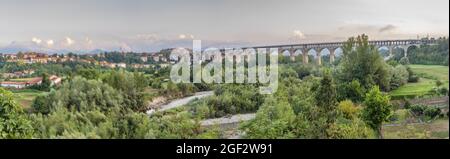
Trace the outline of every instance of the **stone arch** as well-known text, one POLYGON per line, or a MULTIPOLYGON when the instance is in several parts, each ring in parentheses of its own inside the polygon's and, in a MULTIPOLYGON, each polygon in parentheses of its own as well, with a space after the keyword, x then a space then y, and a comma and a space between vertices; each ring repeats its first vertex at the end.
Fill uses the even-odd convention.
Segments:
POLYGON ((343 55, 343 51, 342 47, 337 47, 339 48, 334 49, 333 54, 334 52, 334 57, 336 58, 342 56, 343 55))
POLYGON ((376 46, 377 51, 379 51, 379 53, 382 57, 386 59, 392 57, 393 53, 393 46, 390 46, 382 45, 380 46, 376 46), (387 50, 385 52, 381 51, 383 50, 387 50))
POLYGON ((295 49, 294 52, 294 56, 298 56, 303 54, 303 50, 301 49, 295 49))
POLYGON ((285 49, 281 51, 280 50, 281 55, 285 57, 289 56, 292 54, 288 51, 290 50, 285 49))
POLYGON ((321 65, 321 57, 320 50, 321 52, 320 48, 312 48, 308 49, 307 53, 308 55, 308 59, 310 54, 311 55, 313 56, 313 60, 317 61, 316 62, 316 64, 321 65))
POLYGON ((335 60, 335 55, 336 57, 335 53, 338 48, 339 47, 331 47, 333 48, 328 48, 329 52, 329 59, 330 57, 329 62, 332 64, 335 60))
POLYGON ((297 59, 295 60, 301 60, 297 57, 302 57, 302 61, 303 59, 303 50, 301 49, 294 49, 293 52, 293 58, 297 59))
POLYGON ((403 57, 407 57, 407 53, 410 46, 413 46, 411 45, 394 45, 396 46, 392 46, 392 53, 396 50, 401 50, 402 52, 400 56, 403 57))
POLYGON ((323 57, 329 55, 327 56, 331 55, 331 53, 330 48, 318 48, 317 51, 318 58, 317 61, 316 61, 318 65, 321 65, 323 63, 322 59, 323 57))
POLYGON ((418 44, 411 44, 413 45, 408 45, 408 47, 406 49, 405 54, 406 52, 405 57, 409 57, 407 56, 412 54, 407 52, 413 49, 419 48, 422 46, 418 44))

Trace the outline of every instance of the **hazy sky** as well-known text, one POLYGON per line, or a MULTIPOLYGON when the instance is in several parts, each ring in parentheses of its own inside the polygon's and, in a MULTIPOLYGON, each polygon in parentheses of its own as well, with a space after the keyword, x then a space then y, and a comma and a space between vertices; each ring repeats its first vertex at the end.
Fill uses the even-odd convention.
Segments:
POLYGON ((168 47, 189 46, 192 42, 192 38, 202 40, 205 45, 219 47, 228 46, 295 43, 329 41, 341 41, 350 36, 366 33, 373 39, 403 39, 429 35, 438 36, 448 36, 449 24, 449 0, 443 0, 150 0, 0 0, 0 52, 23 50, 51 51, 60 50, 91 50, 95 49, 114 50, 153 51, 168 47))

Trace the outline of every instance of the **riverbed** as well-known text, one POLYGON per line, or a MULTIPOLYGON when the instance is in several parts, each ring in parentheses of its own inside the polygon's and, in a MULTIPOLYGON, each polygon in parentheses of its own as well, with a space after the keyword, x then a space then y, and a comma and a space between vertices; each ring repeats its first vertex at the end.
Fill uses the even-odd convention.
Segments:
POLYGON ((176 99, 168 103, 163 105, 156 109, 151 109, 146 112, 149 115, 153 114, 155 112, 165 111, 171 109, 179 107, 187 104, 196 99, 200 99, 214 95, 214 92, 212 91, 205 91, 201 92, 198 92, 196 93, 192 96, 176 99))

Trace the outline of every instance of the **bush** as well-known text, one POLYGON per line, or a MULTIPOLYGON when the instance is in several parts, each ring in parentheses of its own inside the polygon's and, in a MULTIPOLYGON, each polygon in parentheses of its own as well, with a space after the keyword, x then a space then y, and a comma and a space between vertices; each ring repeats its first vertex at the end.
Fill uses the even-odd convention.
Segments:
POLYGON ((415 83, 419 81, 419 76, 417 76, 409 66, 406 66, 406 68, 408 72, 409 76, 408 78, 408 82, 413 83, 415 83))
POLYGON ((417 116, 419 116, 423 115, 424 111, 426 108, 426 106, 422 105, 411 105, 413 106, 409 106, 411 107, 409 108, 412 113, 417 116))
POLYGON ((399 116, 397 113, 392 114, 389 118, 389 121, 394 122, 394 121, 398 121, 400 117, 399 116))
POLYGON ((430 119, 433 119, 437 117, 441 114, 441 110, 439 108, 435 107, 427 107, 426 109, 425 107, 424 114, 424 115, 430 119))
POLYGON ((399 65, 392 69, 392 75, 390 83, 391 89, 395 89, 407 83, 409 79, 409 71, 408 73, 407 68, 402 65, 399 65))
POLYGON ((399 62, 399 63, 403 65, 407 65, 410 64, 409 59, 406 57, 402 57, 399 62))
POLYGON ((442 95, 448 95, 448 91, 449 92, 447 88, 443 87, 442 87, 438 89, 439 94, 442 95))
POLYGON ((405 98, 403 99, 404 101, 404 106, 402 106, 406 109, 409 109, 411 107, 411 103, 405 98))
POLYGON ((346 119, 352 119, 356 118, 360 110, 357 106, 354 105, 352 101, 348 100, 346 100, 341 102, 340 102, 338 106, 338 110, 341 111, 346 119))

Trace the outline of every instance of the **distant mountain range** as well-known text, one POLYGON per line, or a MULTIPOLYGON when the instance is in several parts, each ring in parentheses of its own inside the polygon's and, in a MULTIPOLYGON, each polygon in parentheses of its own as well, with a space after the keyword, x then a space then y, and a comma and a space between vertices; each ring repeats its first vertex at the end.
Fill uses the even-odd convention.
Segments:
POLYGON ((71 52, 77 54, 96 54, 100 53, 107 52, 107 50, 100 49, 86 50, 78 50, 58 49, 51 49, 39 47, 33 47, 25 46, 27 47, 22 47, 19 45, 11 45, 4 47, 0 47, 0 53, 12 53, 12 54, 20 52, 35 52, 51 54, 57 53, 59 54, 63 54, 71 52))

